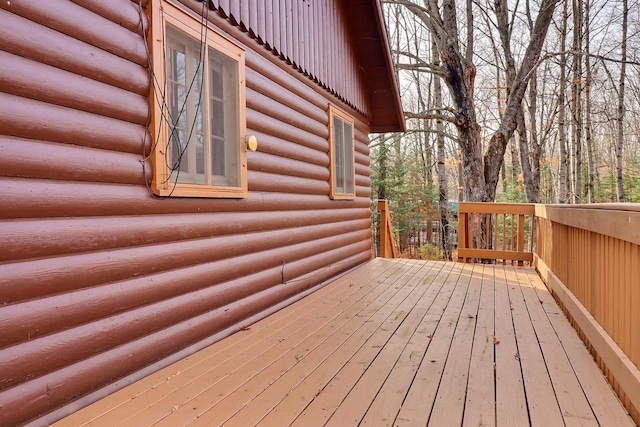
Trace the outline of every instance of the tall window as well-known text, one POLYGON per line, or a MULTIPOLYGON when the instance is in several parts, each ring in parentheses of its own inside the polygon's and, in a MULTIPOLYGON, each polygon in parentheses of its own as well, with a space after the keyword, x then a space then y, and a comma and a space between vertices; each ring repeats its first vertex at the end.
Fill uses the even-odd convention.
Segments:
POLYGON ((354 151, 354 119, 344 112, 330 105, 329 111, 331 173, 331 198, 336 199, 355 199, 355 174, 354 151))
POLYGON ((153 154, 154 162, 154 192, 164 196, 218 197, 244 197, 247 193, 246 170, 246 152, 244 144, 245 126, 244 51, 206 26, 205 22, 185 13, 165 1, 160 9, 154 1, 154 70, 157 76, 162 76, 165 84, 161 91, 156 90, 155 114, 156 146, 153 154))

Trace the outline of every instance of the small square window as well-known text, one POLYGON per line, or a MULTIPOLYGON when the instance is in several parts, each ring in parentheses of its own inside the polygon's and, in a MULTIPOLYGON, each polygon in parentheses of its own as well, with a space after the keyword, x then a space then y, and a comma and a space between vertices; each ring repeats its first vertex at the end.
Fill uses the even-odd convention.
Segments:
POLYGON ((154 114, 156 145, 153 153, 154 167, 153 190, 163 196, 213 197, 247 197, 245 129, 244 51, 199 20, 166 2, 161 7, 154 1, 154 44, 153 59, 154 71, 163 87, 154 91, 156 99, 154 114))
POLYGON ((354 118, 330 104, 329 109, 330 168, 331 181, 330 190, 330 197, 333 199, 355 199, 355 170, 354 147, 354 118))

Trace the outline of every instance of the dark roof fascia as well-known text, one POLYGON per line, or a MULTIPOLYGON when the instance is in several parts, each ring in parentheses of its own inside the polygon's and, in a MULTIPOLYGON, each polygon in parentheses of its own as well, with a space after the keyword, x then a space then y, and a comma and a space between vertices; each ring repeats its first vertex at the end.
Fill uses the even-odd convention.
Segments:
POLYGON ((399 128, 396 131, 405 132, 406 130, 406 125, 399 91, 399 87, 394 68, 385 20, 380 0, 371 0, 377 22, 377 27, 379 32, 384 54, 384 58, 391 87, 393 94, 393 101, 397 116, 399 128))

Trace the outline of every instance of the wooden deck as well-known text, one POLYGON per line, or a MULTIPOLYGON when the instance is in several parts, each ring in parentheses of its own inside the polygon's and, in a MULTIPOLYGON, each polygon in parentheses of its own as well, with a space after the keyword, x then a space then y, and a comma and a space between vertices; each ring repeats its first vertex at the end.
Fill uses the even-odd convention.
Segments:
POLYGON ((183 426, 246 426, 387 425, 410 426, 630 426, 634 425, 578 337, 533 269, 520 267, 399 260, 375 259, 317 292, 255 324, 88 407, 59 422, 57 426, 183 426))

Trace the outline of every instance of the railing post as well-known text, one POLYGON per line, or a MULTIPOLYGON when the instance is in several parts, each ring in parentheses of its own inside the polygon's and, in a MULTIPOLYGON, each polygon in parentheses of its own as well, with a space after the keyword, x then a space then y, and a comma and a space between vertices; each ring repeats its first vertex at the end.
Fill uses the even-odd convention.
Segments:
MULTIPOLYGON (((458 249, 462 248, 464 249, 469 247, 468 244, 469 240, 468 235, 468 230, 469 226, 468 221, 468 214, 460 212, 458 219, 458 249)), ((458 262, 462 262, 466 263, 468 258, 458 256, 458 262)))
POLYGON ((378 200, 377 206, 380 213, 380 250, 379 256, 383 258, 395 258, 396 254, 395 248, 393 242, 393 232, 390 217, 387 200, 378 200))

